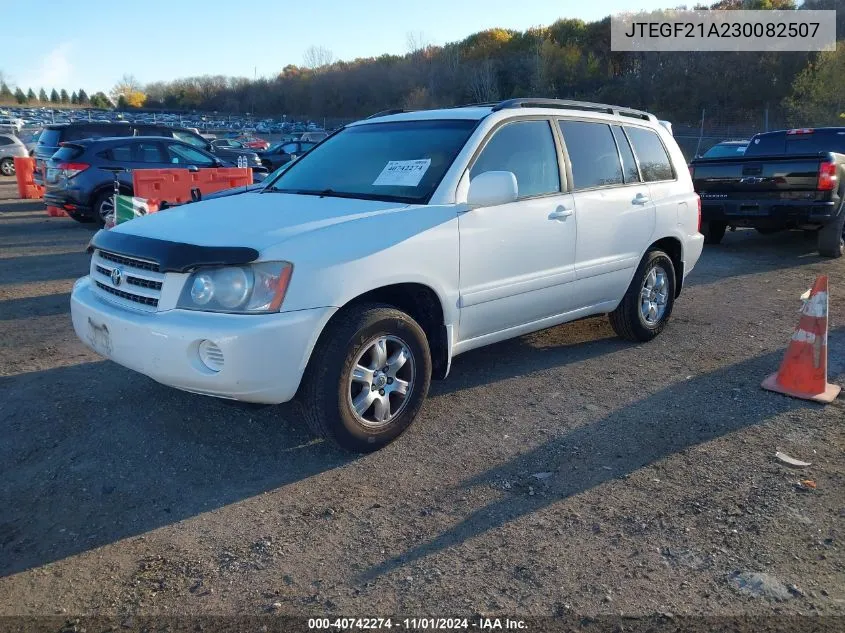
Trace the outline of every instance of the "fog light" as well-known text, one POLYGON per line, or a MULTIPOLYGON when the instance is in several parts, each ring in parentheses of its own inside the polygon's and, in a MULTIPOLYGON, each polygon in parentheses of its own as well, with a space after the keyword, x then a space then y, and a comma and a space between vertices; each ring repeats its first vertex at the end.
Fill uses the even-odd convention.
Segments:
POLYGON ((222 350, 213 342, 209 340, 203 340, 200 344, 198 350, 199 357, 203 364, 212 371, 219 372, 224 367, 224 356, 222 350))

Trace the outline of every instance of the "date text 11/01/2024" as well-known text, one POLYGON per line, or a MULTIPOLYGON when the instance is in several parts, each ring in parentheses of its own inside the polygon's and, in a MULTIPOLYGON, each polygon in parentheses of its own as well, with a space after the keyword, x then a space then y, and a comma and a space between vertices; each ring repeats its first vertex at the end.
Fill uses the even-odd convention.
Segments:
POLYGON ((480 618, 400 618, 309 618, 307 627, 312 630, 343 631, 366 630, 372 630, 376 631, 397 629, 402 630, 429 630, 433 631, 462 630, 479 630, 483 631, 504 630, 527 630, 526 622, 519 619, 478 617, 480 618))

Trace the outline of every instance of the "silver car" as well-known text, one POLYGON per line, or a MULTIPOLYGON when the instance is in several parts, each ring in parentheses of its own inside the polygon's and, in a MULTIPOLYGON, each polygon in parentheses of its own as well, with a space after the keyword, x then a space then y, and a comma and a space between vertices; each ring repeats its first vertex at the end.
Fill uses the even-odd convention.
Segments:
POLYGON ((14 157, 29 157, 29 152, 23 142, 16 136, 9 134, 0 134, 0 173, 4 176, 15 176, 14 157))

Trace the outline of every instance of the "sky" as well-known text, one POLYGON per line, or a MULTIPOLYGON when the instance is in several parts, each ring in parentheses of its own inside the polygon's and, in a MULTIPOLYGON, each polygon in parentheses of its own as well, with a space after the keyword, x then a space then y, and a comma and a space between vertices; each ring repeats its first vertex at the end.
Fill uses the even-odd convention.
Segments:
POLYGON ((128 0, 123 11, 118 3, 101 0, 78 0, 34 13, 30 3, 15 2, 3 7, 3 22, 16 27, 3 30, 0 70, 8 82, 23 88, 68 90, 107 91, 125 74, 132 74, 142 83, 206 74, 249 77, 275 75, 287 64, 302 65, 305 51, 312 45, 330 49, 336 59, 348 60, 385 54, 407 53, 409 32, 436 46, 462 39, 476 31, 496 27, 524 30, 533 26, 548 25, 561 18, 600 19, 611 13, 654 9, 678 4, 669 0, 605 0, 601 2, 584 0, 331 0, 235 2, 228 0, 128 0))

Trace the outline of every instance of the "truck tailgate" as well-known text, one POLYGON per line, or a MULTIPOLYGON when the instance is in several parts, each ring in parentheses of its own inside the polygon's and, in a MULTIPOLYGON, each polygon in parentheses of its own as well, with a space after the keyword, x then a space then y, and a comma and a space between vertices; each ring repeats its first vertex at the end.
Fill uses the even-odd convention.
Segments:
POLYGON ((713 159, 698 159, 692 162, 693 176, 695 190, 700 193, 717 192, 724 194, 729 198, 762 196, 785 197, 781 194, 796 193, 806 198, 806 192, 815 192, 818 184, 819 164, 826 159, 824 155, 815 154, 798 156, 756 156, 741 158, 713 159))

